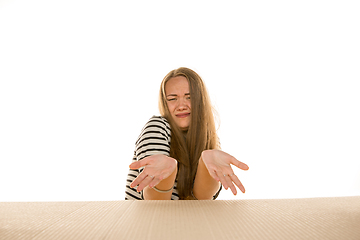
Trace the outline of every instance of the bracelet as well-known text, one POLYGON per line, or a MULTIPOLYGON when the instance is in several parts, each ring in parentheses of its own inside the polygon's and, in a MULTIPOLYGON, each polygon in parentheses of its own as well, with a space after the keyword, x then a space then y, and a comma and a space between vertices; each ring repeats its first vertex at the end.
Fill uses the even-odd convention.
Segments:
POLYGON ((173 187, 173 186, 168 190, 161 190, 155 187, 157 186, 154 186, 153 188, 153 189, 158 192, 163 193, 167 193, 171 191, 172 191, 173 187))

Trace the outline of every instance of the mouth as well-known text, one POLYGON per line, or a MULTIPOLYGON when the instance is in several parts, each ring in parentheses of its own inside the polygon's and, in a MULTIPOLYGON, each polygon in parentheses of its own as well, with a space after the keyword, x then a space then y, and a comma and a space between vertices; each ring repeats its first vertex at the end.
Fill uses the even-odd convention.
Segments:
POLYGON ((174 115, 179 118, 185 118, 189 116, 191 114, 189 113, 182 113, 174 115))

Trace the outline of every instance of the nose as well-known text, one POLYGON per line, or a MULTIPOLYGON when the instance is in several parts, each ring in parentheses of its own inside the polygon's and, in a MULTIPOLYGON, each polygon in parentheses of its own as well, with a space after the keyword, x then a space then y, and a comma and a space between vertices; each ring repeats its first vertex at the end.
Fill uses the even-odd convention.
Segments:
POLYGON ((179 109, 177 110, 186 110, 188 107, 186 103, 185 99, 181 98, 182 99, 179 99, 177 108, 179 109))

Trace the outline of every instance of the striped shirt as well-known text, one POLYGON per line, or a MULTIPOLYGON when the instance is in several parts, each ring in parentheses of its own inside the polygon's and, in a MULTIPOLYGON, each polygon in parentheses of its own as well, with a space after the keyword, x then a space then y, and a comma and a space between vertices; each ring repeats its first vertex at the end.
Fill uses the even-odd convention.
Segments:
MULTIPOLYGON (((146 124, 142 130, 140 135, 135 144, 135 149, 133 157, 132 162, 139 161, 149 156, 159 154, 170 156, 170 152, 171 130, 170 126, 167 120, 163 117, 153 116, 146 124)), ((143 200, 142 192, 138 193, 136 190, 137 187, 133 188, 130 187, 131 182, 141 173, 142 169, 134 170, 130 169, 128 173, 127 178, 125 194, 125 200, 143 200)), ((179 200, 179 198, 176 186, 177 184, 176 179, 173 189, 171 199, 174 200, 179 200)))
MULTIPOLYGON (((170 156, 171 129, 169 124, 167 120, 163 117, 157 116, 153 116, 145 125, 140 134, 135 144, 135 149, 133 158, 131 162, 139 161, 149 156, 160 154, 170 156)), ((125 193, 125 200, 144 200, 143 195, 143 190, 139 194, 136 190, 137 187, 131 189, 130 185, 133 181, 141 172, 143 168, 134 170, 130 169, 129 170, 127 177, 125 193)), ((179 200, 179 197, 177 189, 177 182, 175 179, 174 187, 172 193, 171 200, 179 200)), ((216 199, 219 194, 221 186, 219 190, 212 199, 216 199)))

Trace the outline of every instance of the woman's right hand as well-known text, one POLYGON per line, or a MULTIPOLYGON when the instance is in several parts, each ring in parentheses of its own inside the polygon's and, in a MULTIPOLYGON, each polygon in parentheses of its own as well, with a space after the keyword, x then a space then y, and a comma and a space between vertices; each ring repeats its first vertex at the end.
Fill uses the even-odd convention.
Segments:
POLYGON ((173 158, 160 154, 156 155, 149 156, 139 161, 133 163, 129 165, 130 169, 138 169, 144 167, 143 171, 139 174, 137 178, 129 185, 133 188, 137 186, 137 190, 138 192, 142 191, 146 186, 153 187, 160 183, 164 179, 168 178, 177 168, 177 160, 173 158))

